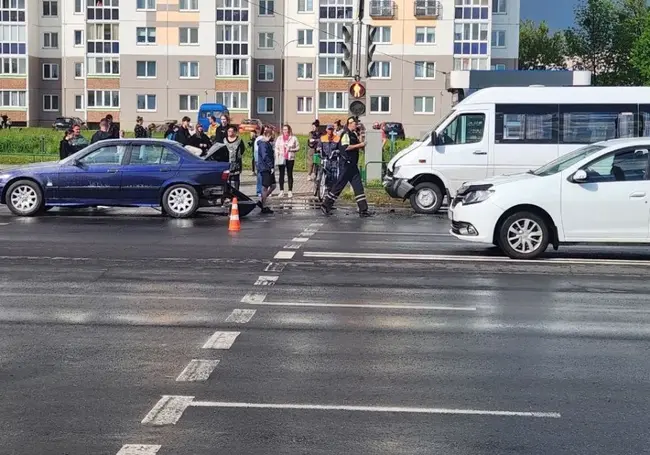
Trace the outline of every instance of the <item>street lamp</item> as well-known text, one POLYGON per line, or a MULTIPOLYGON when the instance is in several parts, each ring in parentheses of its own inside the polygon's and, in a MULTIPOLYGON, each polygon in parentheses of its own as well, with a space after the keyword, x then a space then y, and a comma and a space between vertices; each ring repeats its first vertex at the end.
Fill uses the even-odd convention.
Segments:
POLYGON ((280 130, 284 124, 284 69, 285 61, 284 63, 285 52, 288 45, 295 42, 299 41, 298 39, 294 39, 289 41, 283 45, 275 40, 272 41, 281 47, 281 56, 280 77, 281 81, 280 92, 280 130))

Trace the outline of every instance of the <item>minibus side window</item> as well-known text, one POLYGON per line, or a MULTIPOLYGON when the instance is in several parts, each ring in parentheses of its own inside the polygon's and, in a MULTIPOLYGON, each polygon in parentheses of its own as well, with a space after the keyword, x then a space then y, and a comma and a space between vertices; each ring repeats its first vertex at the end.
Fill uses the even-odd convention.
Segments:
POLYGON ((483 138, 485 126, 485 114, 468 114, 459 115, 444 129, 440 135, 440 145, 449 145, 468 144, 481 142, 483 138))

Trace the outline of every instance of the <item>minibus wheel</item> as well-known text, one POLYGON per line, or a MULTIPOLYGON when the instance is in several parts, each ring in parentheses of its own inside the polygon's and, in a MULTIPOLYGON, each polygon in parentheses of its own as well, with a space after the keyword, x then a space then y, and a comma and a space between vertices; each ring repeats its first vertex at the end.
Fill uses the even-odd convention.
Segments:
POLYGON ((433 214, 437 213, 441 206, 443 201, 443 193, 441 188, 437 184, 430 182, 423 182, 417 185, 416 185, 410 196, 410 202, 412 207, 416 213, 425 214, 433 214))

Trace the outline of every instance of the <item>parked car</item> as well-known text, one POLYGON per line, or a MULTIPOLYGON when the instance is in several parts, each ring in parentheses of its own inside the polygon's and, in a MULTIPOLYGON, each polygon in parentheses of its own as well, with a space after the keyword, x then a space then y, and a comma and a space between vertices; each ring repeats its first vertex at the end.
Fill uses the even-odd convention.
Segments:
POLYGON ((64 131, 69 129, 78 124, 82 129, 85 129, 85 122, 81 119, 77 117, 58 117, 55 121, 52 126, 54 130, 62 130, 64 131))
POLYGON ((82 207, 105 206, 134 207, 162 207, 163 212, 174 218, 187 218, 193 216, 201 206, 222 206, 227 198, 238 197, 240 216, 245 216, 255 208, 255 202, 229 185, 229 162, 214 161, 214 155, 209 155, 202 159, 192 154, 176 142, 162 139, 114 139, 95 143, 59 162, 38 164, 10 170, 0 175, 0 203, 6 204, 13 214, 21 216, 35 216, 53 207, 82 207))
POLYGON ((240 134, 246 133, 250 133, 254 132, 259 135, 262 131, 263 123, 258 119, 244 119, 239 125, 238 129, 240 134))
POLYGON ((385 134, 387 139, 391 139, 391 132, 395 132, 395 140, 405 140, 405 131, 402 123, 396 122, 384 122, 381 126, 381 128, 385 134))
POLYGON ((462 185, 452 202, 448 213, 452 223, 451 234, 462 240, 496 245, 509 257, 519 259, 533 259, 543 254, 550 243, 556 250, 560 244, 581 243, 604 243, 613 244, 650 243, 648 204, 650 200, 649 160, 650 137, 603 141, 583 147, 563 155, 534 171, 519 174, 495 177, 462 185))

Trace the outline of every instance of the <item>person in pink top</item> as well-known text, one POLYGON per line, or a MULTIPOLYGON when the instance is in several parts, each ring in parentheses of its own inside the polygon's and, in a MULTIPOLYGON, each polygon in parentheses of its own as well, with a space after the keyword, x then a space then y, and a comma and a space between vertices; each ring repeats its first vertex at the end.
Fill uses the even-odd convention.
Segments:
POLYGON ((284 124, 282 130, 282 134, 275 140, 275 161, 279 169, 279 178, 280 190, 279 197, 284 197, 284 190, 285 170, 287 175, 288 185, 288 197, 292 198, 293 182, 293 172, 296 154, 299 149, 299 143, 297 137, 292 133, 292 129, 288 124, 284 124))

